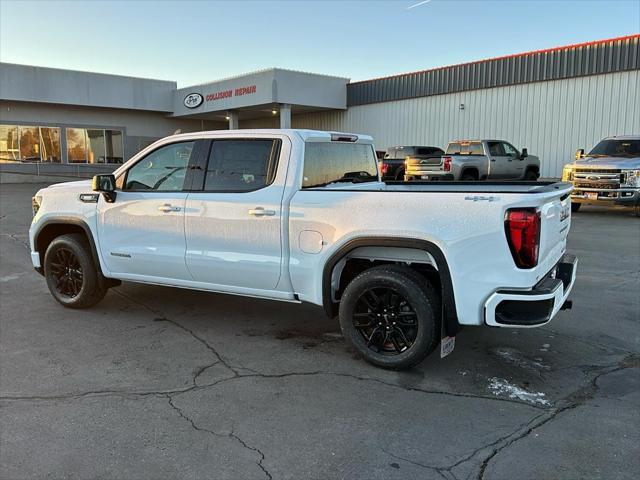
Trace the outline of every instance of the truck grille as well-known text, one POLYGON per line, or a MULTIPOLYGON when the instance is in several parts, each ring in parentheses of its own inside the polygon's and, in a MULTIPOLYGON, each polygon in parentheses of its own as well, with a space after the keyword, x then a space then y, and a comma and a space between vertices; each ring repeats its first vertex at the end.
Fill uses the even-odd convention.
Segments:
POLYGON ((620 170, 610 169, 576 169, 573 173, 573 183, 576 188, 581 188, 615 189, 620 188, 620 184, 624 182, 623 175, 620 170))

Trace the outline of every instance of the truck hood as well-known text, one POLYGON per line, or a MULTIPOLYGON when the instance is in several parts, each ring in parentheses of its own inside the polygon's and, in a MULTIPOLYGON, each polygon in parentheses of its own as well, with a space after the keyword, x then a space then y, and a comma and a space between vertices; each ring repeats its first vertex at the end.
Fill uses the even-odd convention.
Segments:
POLYGON ((640 157, 587 157, 573 162, 570 166, 574 168, 588 167, 591 168, 616 169, 640 169, 640 157))
POLYGON ((78 189, 87 188, 92 189, 92 180, 82 180, 80 181, 74 181, 61 183, 53 184, 47 187, 48 189, 67 188, 78 189))

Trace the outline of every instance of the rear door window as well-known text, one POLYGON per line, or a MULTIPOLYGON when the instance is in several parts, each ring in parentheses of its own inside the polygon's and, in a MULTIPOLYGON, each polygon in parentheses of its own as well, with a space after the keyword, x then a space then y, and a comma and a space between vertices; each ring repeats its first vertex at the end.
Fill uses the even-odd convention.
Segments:
POLYGON ((308 142, 305 146, 305 152, 302 187, 307 188, 318 187, 337 182, 346 182, 357 183, 378 181, 377 170, 377 160, 372 145, 351 143, 317 142, 308 142))
POLYGON ((205 179, 204 190, 216 192, 242 192, 258 190, 272 183, 275 176, 280 140, 274 139, 224 139, 213 141, 209 155, 205 179))
POLYGON ((488 149, 491 156, 503 156, 505 155, 501 142, 487 142, 488 149))

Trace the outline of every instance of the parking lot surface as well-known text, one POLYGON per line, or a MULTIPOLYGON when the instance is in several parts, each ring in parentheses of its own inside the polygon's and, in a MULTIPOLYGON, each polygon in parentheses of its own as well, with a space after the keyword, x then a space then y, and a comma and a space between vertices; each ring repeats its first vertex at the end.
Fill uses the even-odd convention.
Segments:
POLYGON ((342 341, 337 320, 328 320, 320 308, 129 283, 110 290, 103 302, 90 310, 72 311, 57 305, 29 261, 27 230, 31 219, 30 200, 38 185, 1 185, 0 190, 0 430, 1 478, 220 479, 432 479, 639 478, 640 470, 640 220, 627 210, 584 207, 573 219, 568 251, 579 257, 578 278, 572 297, 574 310, 561 312, 549 326, 530 330, 466 328, 458 335, 454 352, 443 360, 434 354, 415 369, 404 372, 385 371, 366 364, 342 341))

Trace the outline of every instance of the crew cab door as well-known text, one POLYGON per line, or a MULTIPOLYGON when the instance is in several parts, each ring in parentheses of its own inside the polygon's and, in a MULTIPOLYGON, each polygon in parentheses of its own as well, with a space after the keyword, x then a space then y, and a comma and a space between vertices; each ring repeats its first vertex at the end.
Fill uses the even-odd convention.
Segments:
POLYGON ((116 201, 108 203, 101 196, 98 203, 98 241, 102 256, 110 272, 119 274, 121 278, 154 277, 158 278, 188 280, 192 279, 185 265, 184 211, 188 187, 192 175, 190 167, 197 156, 201 141, 187 141, 163 145, 139 160, 117 179, 116 201))
POLYGON ((525 165, 520 158, 520 154, 517 149, 507 142, 501 142, 503 150, 507 159, 505 177, 503 178, 510 179, 514 179, 523 178, 525 170, 525 165))
POLYGON ((489 159, 489 167, 488 178, 496 180, 509 178, 509 174, 511 158, 506 155, 503 146, 503 142, 495 141, 487 141, 486 144, 487 155, 489 159))
POLYGON ((186 264, 195 281, 237 289, 273 290, 279 281, 282 259, 282 201, 286 168, 278 168, 280 156, 288 158, 289 142, 286 137, 233 137, 214 139, 208 143, 193 191, 187 197, 185 213, 186 255, 186 264))

